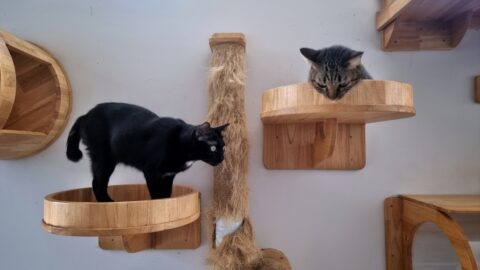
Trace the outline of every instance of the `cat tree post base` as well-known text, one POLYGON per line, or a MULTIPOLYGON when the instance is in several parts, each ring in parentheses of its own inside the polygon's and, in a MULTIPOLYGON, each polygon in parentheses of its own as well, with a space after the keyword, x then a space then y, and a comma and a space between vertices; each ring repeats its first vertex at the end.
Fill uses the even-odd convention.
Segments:
POLYGON ((365 141, 365 124, 370 123, 411 117, 415 115, 412 86, 402 82, 388 81, 363 80, 351 89, 342 99, 333 101, 320 94, 309 83, 290 85, 271 89, 264 92, 262 96, 262 109, 261 118, 264 126, 263 141, 264 146, 263 153, 264 166, 268 169, 325 169, 348 170, 362 169, 366 164, 365 141))
POLYGON ((44 208, 43 229, 54 234, 69 236, 99 236, 99 245, 102 249, 115 250, 125 250, 129 252, 136 252, 147 249, 194 249, 200 246, 201 241, 200 218, 200 194, 191 188, 183 186, 174 186, 172 198, 151 200, 146 185, 118 185, 109 187, 108 191, 114 202, 96 202, 92 189, 88 188, 69 190, 47 195, 44 200, 44 208))

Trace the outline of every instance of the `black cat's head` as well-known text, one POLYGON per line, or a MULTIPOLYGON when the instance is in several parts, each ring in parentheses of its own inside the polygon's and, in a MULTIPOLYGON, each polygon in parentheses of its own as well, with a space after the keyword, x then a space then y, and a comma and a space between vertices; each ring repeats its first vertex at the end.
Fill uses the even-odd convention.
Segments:
POLYGON ((307 48, 301 48, 300 51, 303 56, 307 59, 311 66, 309 81, 315 88, 320 93, 332 100, 341 99, 363 76, 363 68, 361 68, 361 59, 363 52, 351 50, 351 49, 341 46, 334 46, 318 50, 307 48))
POLYGON ((224 160, 224 147, 225 145, 223 139, 222 132, 227 128, 229 124, 225 124, 218 127, 211 127, 210 123, 206 122, 196 127, 195 134, 197 154, 197 158, 213 166, 216 166, 224 160))

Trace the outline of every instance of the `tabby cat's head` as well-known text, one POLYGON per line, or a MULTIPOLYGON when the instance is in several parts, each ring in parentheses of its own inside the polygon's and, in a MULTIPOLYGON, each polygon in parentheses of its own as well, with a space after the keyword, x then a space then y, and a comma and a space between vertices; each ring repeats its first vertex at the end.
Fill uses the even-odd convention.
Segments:
POLYGON ((342 98, 359 80, 369 76, 361 65, 361 59, 363 52, 351 50, 351 49, 341 46, 334 46, 318 50, 307 48, 301 48, 300 51, 304 57, 308 60, 311 65, 309 76, 309 82, 314 86, 316 90, 330 99, 333 100, 342 98))
POLYGON ((216 166, 224 160, 224 149, 225 145, 222 133, 226 128, 230 124, 226 124, 218 127, 211 127, 210 123, 206 122, 196 127, 195 134, 196 143, 195 144, 196 158, 205 162, 213 166, 216 166))

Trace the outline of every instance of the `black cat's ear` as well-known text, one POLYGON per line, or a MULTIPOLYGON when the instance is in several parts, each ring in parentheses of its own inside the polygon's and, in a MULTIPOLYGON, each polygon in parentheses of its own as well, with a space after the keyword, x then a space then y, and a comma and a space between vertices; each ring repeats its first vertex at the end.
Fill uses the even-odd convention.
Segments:
POLYGON ((354 51, 351 55, 348 61, 347 62, 347 69, 353 69, 357 67, 361 64, 361 59, 363 55, 363 52, 358 51, 354 51))
POLYGON ((196 127, 195 134, 196 138, 200 141, 202 141, 206 139, 206 134, 207 136, 208 132, 211 128, 210 123, 208 122, 204 122, 204 123, 196 127))
POLYGON ((215 128, 214 129, 221 134, 230 124, 228 123, 226 124, 225 124, 215 128))
POLYGON ((300 51, 303 56, 311 63, 316 61, 316 57, 318 52, 316 50, 308 48, 301 48, 300 51))

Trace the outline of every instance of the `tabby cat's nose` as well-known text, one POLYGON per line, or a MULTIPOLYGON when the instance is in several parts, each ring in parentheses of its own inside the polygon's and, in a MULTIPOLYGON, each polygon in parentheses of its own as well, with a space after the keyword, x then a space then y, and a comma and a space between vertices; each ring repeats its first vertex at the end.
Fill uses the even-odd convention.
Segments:
POLYGON ((328 97, 331 99, 335 98, 336 94, 336 92, 335 88, 331 87, 330 86, 327 90, 328 97))

